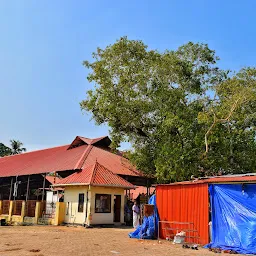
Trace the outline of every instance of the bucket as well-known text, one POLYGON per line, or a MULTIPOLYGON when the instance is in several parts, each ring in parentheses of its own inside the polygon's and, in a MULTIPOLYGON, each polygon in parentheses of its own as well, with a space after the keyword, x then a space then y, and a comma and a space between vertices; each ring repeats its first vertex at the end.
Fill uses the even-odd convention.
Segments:
POLYGON ((175 238, 174 239, 173 242, 177 244, 180 244, 185 242, 185 236, 181 236, 177 235, 173 237, 175 238))
POLYGON ((1 219, 0 222, 0 226, 5 226, 6 224, 6 220, 5 219, 1 219))

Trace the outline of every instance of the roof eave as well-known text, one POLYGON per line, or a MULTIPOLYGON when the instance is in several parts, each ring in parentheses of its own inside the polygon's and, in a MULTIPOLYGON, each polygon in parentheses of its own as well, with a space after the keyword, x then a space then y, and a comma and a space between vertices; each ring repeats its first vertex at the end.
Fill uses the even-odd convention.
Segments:
POLYGON ((89 186, 102 187, 111 187, 115 188, 132 189, 136 189, 136 186, 127 186, 107 184, 98 184, 82 183, 71 183, 69 184, 54 184, 50 185, 53 187, 57 187, 74 186, 87 186, 91 185, 89 186))
POLYGON ((53 187, 57 187, 72 186, 88 186, 91 184, 87 183, 70 183, 68 184, 54 184, 50 185, 53 187))
POLYGON ((112 187, 117 188, 132 189, 136 189, 136 186, 131 185, 131 186, 116 185, 112 184, 114 185, 110 184, 91 184, 89 185, 93 186, 97 187, 95 186, 100 187, 112 187))

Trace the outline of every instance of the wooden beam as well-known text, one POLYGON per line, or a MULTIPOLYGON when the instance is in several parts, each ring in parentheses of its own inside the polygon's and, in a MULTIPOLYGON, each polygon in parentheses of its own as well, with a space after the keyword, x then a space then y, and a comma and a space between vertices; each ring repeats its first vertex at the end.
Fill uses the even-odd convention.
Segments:
POLYGON ((13 180, 13 176, 11 179, 11 184, 9 196, 9 202, 12 198, 12 194, 13 180))
POLYGON ((17 196, 18 190, 18 176, 16 176, 16 180, 14 186, 15 184, 14 189, 14 193, 13 198, 14 196, 14 202, 17 196))
POLYGON ((42 197, 42 201, 44 201, 45 190, 45 186, 46 174, 44 174, 43 188, 42 197))
POLYGON ((27 186, 26 197, 26 201, 28 201, 29 193, 30 177, 30 174, 28 177, 27 186))

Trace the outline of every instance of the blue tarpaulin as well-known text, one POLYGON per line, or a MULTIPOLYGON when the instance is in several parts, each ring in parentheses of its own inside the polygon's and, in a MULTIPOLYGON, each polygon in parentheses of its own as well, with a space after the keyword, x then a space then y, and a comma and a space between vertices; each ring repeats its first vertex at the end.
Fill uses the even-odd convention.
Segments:
POLYGON ((144 216, 142 225, 138 226, 138 227, 135 231, 130 233, 129 236, 130 238, 145 239, 152 239, 156 237, 158 230, 158 224, 159 218, 156 203, 156 196, 154 195, 152 195, 149 200, 148 203, 154 205, 154 215, 148 217, 144 216))
POLYGON ((229 184, 227 185, 210 185, 209 190, 211 198, 212 214, 212 242, 207 246, 213 248, 229 249, 244 254, 256 254, 256 184, 229 184))

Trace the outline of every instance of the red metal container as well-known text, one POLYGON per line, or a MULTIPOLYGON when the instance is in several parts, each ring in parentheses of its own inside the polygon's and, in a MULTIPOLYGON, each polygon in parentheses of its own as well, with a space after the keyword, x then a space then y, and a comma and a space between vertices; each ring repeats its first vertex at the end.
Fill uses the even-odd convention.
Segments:
MULTIPOLYGON (((203 245, 209 243, 209 206, 208 185, 207 183, 201 184, 190 184, 184 185, 180 184, 166 185, 157 185, 156 190, 156 196, 158 211, 160 216, 160 220, 163 221, 189 222, 193 223, 194 229, 198 232, 194 232, 194 234, 197 233, 199 237, 199 243, 203 245)), ((164 232, 160 228, 160 235, 162 238, 166 238, 164 232)), ((185 225, 183 229, 186 229, 185 225)))

